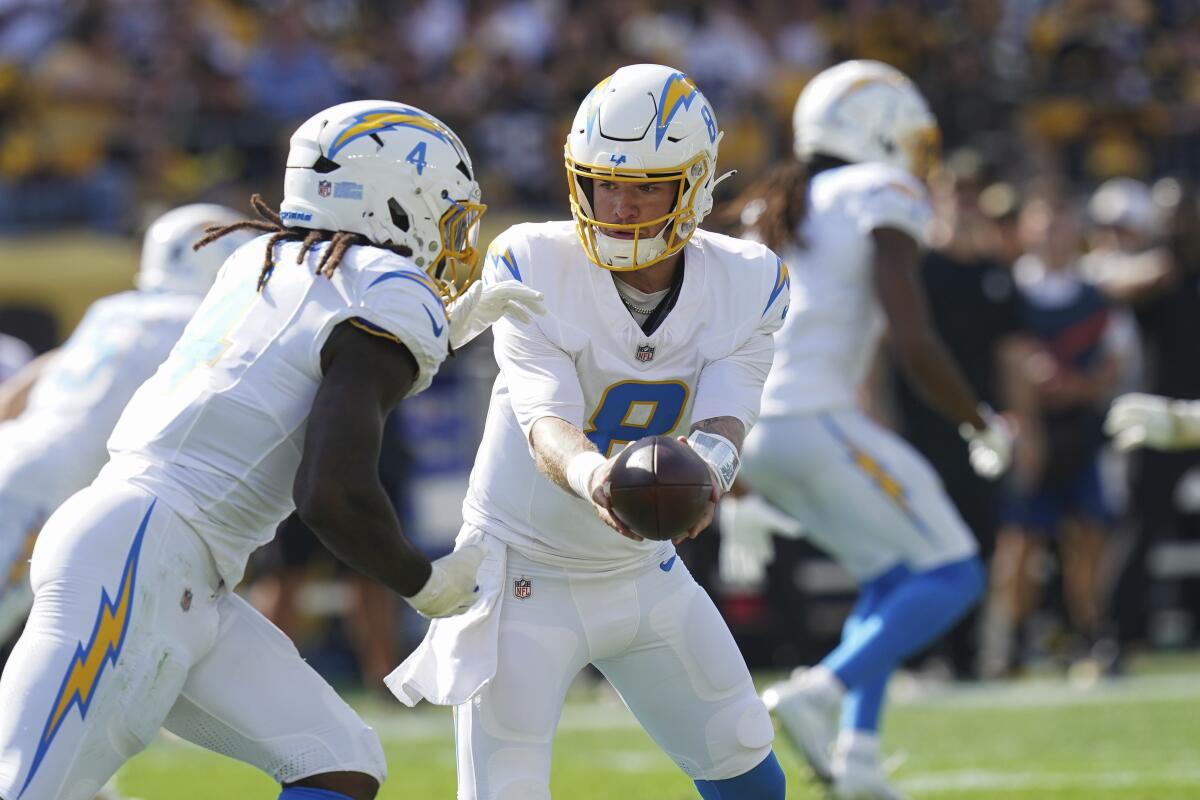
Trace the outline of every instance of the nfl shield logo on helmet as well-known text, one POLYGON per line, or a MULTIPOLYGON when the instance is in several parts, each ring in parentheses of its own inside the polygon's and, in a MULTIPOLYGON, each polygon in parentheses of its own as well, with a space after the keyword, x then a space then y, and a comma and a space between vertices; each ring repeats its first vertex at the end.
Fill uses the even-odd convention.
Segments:
POLYGON ((519 578, 514 580, 514 596, 519 599, 528 599, 532 593, 531 581, 526 578, 519 578))
POLYGON ((327 180, 322 180, 318 182, 318 194, 322 197, 330 197, 332 190, 332 183, 327 180))
POLYGON ((638 346, 635 356, 638 361, 643 363, 651 361, 654 357, 655 353, 655 347, 648 344, 643 344, 638 346))

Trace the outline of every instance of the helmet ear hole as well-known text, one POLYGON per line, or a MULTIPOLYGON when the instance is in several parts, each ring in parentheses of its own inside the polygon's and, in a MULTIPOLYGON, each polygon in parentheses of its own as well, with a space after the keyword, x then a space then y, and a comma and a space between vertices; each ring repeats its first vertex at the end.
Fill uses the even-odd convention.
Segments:
POLYGON ((390 213, 392 224, 399 230, 406 233, 409 231, 410 224, 410 220, 408 215, 395 198, 390 198, 387 205, 390 213))
POLYGON ((322 155, 317 160, 313 165, 312 169, 319 174, 327 174, 340 168, 339 164, 322 155))

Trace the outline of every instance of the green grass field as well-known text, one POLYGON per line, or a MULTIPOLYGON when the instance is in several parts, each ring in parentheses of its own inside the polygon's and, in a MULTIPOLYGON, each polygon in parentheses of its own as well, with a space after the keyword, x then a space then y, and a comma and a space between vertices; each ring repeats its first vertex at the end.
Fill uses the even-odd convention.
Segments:
MULTIPOLYGON (((1078 689, 1057 678, 988 685, 923 687, 900 678, 892 682, 893 701, 885 741, 897 785, 912 798, 1025 798, 1041 800, 1170 800, 1200 797, 1200 657, 1159 656, 1136 662, 1130 677, 1078 689)), ((661 754, 618 700, 601 693, 579 691, 569 701, 557 736, 552 787, 555 799, 681 800, 697 797, 689 781, 661 754)), ((379 732, 386 747, 391 776, 378 797, 385 799, 455 797, 453 741, 449 710, 424 706, 416 711, 381 701, 358 700, 354 703, 379 732)), ((248 767, 181 742, 162 739, 122 769, 115 787, 129 798, 187 800, 275 798, 277 789, 270 780, 248 767)), ((823 797, 781 739, 776 744, 789 781, 788 798, 823 797)))

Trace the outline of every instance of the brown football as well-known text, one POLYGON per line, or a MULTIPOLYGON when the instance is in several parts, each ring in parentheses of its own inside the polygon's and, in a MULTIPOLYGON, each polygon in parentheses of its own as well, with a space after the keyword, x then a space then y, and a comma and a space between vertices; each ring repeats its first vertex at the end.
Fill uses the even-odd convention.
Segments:
POLYGON ((648 539, 663 540, 674 538, 694 527, 703 516, 712 494, 712 477, 706 462, 687 445, 670 436, 646 437, 627 446, 617 458, 609 475, 612 510, 619 520, 636 533, 648 539))

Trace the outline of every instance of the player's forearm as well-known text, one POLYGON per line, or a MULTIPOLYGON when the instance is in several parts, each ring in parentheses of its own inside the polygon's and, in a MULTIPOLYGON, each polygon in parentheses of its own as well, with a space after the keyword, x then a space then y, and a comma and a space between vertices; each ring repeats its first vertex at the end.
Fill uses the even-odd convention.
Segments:
POLYGON ((746 433, 745 425, 741 420, 731 416, 720 416, 698 421, 692 425, 691 431, 698 430, 722 436, 730 441, 740 454, 746 433))
POLYGON ((957 424, 967 423, 978 430, 985 428, 986 424, 978 412, 979 400, 965 379, 942 342, 936 335, 930 335, 919 340, 900 344, 896 348, 897 360, 906 378, 925 403, 951 421, 957 424))
POLYGON ((351 488, 346 481, 328 482, 298 510, 301 517, 327 549, 347 565, 387 586, 403 596, 409 597, 419 592, 430 576, 430 561, 405 538, 386 494, 376 479, 374 486, 351 488))
POLYGON ((540 472, 565 491, 575 493, 568 479, 567 470, 572 458, 581 453, 588 452, 598 453, 597 448, 583 433, 579 428, 558 417, 547 416, 536 420, 530 431, 530 440, 533 450, 537 467, 540 472))

